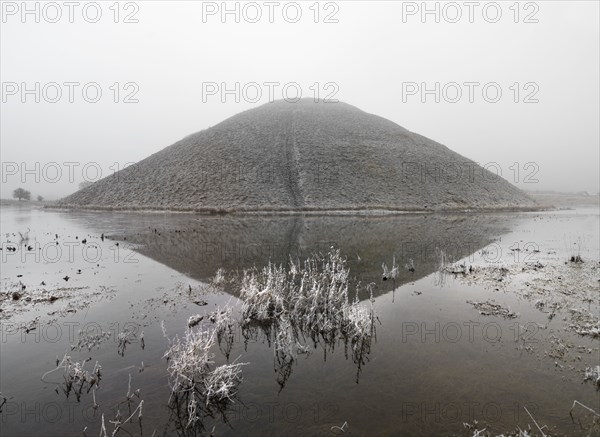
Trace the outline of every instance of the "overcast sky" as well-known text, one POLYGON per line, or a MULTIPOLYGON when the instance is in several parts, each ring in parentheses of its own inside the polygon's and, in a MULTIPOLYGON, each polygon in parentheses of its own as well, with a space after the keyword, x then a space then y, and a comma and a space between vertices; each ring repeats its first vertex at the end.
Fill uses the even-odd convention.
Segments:
POLYGON ((128 2, 111 9, 112 2, 100 3, 101 17, 95 4, 83 1, 71 10, 62 1, 51 4, 27 2, 32 12, 22 16, 22 2, 2 2, 1 55, 2 106, 1 123, 2 198, 9 197, 19 185, 50 199, 68 194, 86 177, 94 180, 99 167, 105 176, 128 163, 138 161, 188 135, 211 126, 239 112, 268 102, 271 88, 275 99, 295 97, 295 82, 305 97, 335 98, 391 120, 412 131, 422 134, 481 164, 497 163, 506 179, 526 189, 599 192, 599 2, 524 2, 514 7, 512 2, 477 2, 472 8, 464 2, 427 2, 432 13, 422 16, 422 2, 331 2, 292 4, 228 2, 229 9, 239 8, 239 24, 234 13, 221 17, 222 2, 128 2), (234 93, 222 95, 222 84, 231 89, 239 82, 239 104, 234 93), (263 98, 254 103, 257 87, 249 83, 259 83, 263 98), (97 88, 103 93, 93 104, 97 88), (63 175, 56 176, 57 164, 63 175))

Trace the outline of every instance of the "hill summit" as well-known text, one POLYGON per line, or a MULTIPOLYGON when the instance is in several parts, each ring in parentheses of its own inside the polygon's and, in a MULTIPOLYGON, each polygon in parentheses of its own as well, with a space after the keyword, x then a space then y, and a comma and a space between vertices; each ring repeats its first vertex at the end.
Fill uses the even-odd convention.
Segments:
POLYGON ((531 208, 536 204, 521 191, 502 178, 442 145, 378 116, 370 114, 345 103, 315 103, 309 98, 297 102, 277 101, 240 113, 210 128, 191 135, 133 165, 99 181, 61 200, 59 206, 81 208, 177 210, 216 212, 237 211, 329 211, 377 209, 407 211, 417 210, 531 208))

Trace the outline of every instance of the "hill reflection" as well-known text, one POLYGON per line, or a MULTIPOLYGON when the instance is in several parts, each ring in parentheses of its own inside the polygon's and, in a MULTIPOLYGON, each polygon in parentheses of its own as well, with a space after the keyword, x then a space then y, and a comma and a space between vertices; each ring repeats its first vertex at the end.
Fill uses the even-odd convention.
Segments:
POLYGON ((312 254, 326 252, 332 247, 339 248, 348 261, 352 282, 375 283, 374 294, 381 295, 400 285, 422 278, 436 271, 439 265, 439 250, 443 250, 448 260, 457 260, 475 252, 492 242, 509 228, 508 217, 490 214, 472 215, 409 215, 368 217, 346 216, 236 216, 214 217, 182 216, 146 215, 131 228, 121 225, 120 229, 135 229, 126 235, 113 235, 117 239, 124 239, 137 245, 133 250, 205 283, 211 279, 220 267, 229 272, 264 266, 269 262, 286 263, 292 258, 304 259, 312 254), (390 267, 394 257, 400 271, 395 282, 382 280, 382 263, 390 267))

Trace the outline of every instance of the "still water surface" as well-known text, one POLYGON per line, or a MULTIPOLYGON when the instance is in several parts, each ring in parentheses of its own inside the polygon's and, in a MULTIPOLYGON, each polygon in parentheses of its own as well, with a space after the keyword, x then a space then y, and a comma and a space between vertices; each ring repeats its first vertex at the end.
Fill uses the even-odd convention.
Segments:
MULTIPOLYGON (((335 435, 346 421, 345 435, 466 435, 462 422, 484 421, 493 432, 501 433, 532 424, 524 407, 557 434, 581 435, 581 427, 568 414, 574 399, 600 411, 598 393, 591 384, 582 384, 581 369, 599 363, 598 341, 564 332, 561 321, 550 321, 528 298, 439 274, 440 249, 452 260, 476 266, 533 262, 563 262, 572 251, 571 244, 579 241, 583 258, 597 263, 600 219, 597 210, 527 213, 353 217, 249 216, 204 217, 196 215, 58 211, 3 205, 1 219, 3 243, 1 289, 5 295, 23 284, 33 298, 46 290, 69 289, 56 302, 3 302, 0 390, 7 399, 1 414, 2 435, 84 435, 99 435, 103 411, 109 435, 113 428, 108 422, 118 408, 127 417, 127 404, 120 404, 127 392, 129 376, 144 401, 143 421, 125 427, 132 435, 200 435, 214 430, 214 435, 335 435), (343 343, 326 350, 321 345, 295 362, 287 379, 282 383, 271 346, 260 338, 246 342, 238 331, 230 358, 246 362, 237 400, 225 412, 205 419, 204 430, 185 428, 185 413, 168 407, 169 391, 164 353, 168 346, 161 329, 162 320, 170 337, 184 332, 188 317, 229 304, 239 309, 238 290, 232 286, 218 291, 206 286, 219 267, 231 272, 326 251, 337 247, 348 261, 352 283, 374 283, 374 308, 378 317, 377 332, 366 363, 359 367, 345 352, 343 343), (102 365, 102 379, 95 395, 98 408, 93 408, 92 393, 82 393, 79 400, 62 392, 60 371, 40 380, 67 351, 76 360, 91 358, 89 369, 97 361, 102 365), (594 350, 562 366, 544 353, 554 329, 575 345, 594 350), (465 301, 491 299, 519 315, 514 319, 482 315, 465 301), (110 338, 90 350, 71 350, 80 330, 110 332, 110 338), (519 329, 536 324, 549 327, 532 333, 534 353, 524 349, 519 329), (394 257, 401 270, 397 280, 382 281, 382 262, 390 266, 394 257), (30 252, 24 247, 13 253, 7 251, 29 227, 30 252), (135 334, 120 355, 116 335, 127 328, 135 334), (533 244, 540 252, 509 250, 533 244), (138 340, 143 330, 144 348, 138 340), (206 307, 193 303, 206 300, 206 307)), ((215 346, 215 363, 226 363, 225 355, 215 346)), ((368 296, 361 291, 362 304, 369 305, 368 296)))

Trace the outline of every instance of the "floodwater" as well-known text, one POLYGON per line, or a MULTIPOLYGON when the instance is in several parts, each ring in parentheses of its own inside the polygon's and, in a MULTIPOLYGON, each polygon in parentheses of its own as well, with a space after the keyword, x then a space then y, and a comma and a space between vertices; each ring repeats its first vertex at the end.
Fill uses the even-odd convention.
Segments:
MULTIPOLYGON (((575 333, 569 326, 569 307, 562 307, 552 319, 535 305, 539 298, 519 291, 527 286, 518 276, 510 289, 439 272, 442 251, 448 259, 480 268, 496 266, 528 267, 537 262, 566 269, 598 269, 600 216, 597 209, 534 213, 407 215, 363 217, 345 216, 210 216, 179 214, 104 212, 71 212, 12 205, 1 208, 2 239, 0 392, 5 399, 0 416, 2 435, 100 435, 102 413, 109 436, 115 427, 109 422, 118 411, 127 418, 143 398, 142 422, 136 419, 119 430, 118 435, 343 435, 470 435, 463 423, 478 423, 497 434, 535 426, 530 416, 551 435, 598 435, 592 426, 594 414, 578 406, 569 414, 574 399, 599 412, 600 400, 594 382, 584 382, 584 369, 600 364, 599 338, 575 333), (170 393, 165 352, 169 345, 161 327, 162 320, 168 337, 184 334, 188 317, 231 304, 239 311, 238 290, 233 284, 219 290, 207 285, 220 267, 232 275, 248 268, 302 258, 337 247, 348 263, 352 285, 372 283, 377 332, 365 362, 358 365, 342 344, 317 346, 307 355, 300 355, 289 369, 278 369, 272 346, 260 336, 246 341, 238 331, 229 359, 246 363, 238 394, 229 407, 186 429, 186 412, 169 403, 170 393), (85 368, 91 370, 96 361, 103 367, 96 392, 65 393, 62 371, 52 371, 67 352, 75 362, 90 358, 85 368), (515 318, 482 313, 466 301, 492 301, 515 314, 515 318), (74 349, 80 333, 109 333, 98 344, 74 349), (382 262, 390 266, 394 259, 401 269, 398 279, 382 281, 382 262), (130 333, 127 347, 119 349, 118 334, 125 331, 130 333), (564 264, 575 251, 584 259, 585 264, 564 264), (132 392, 139 389, 139 396, 125 403, 130 376, 132 392), (20 289, 19 300, 11 298, 20 289)), ((569 295, 569 304, 598 315, 598 280, 593 285, 577 285, 586 298, 580 302, 569 295)), ((227 363, 225 355, 215 346, 215 364, 227 363)), ((358 294, 364 305, 371 305, 364 289, 358 294)))

